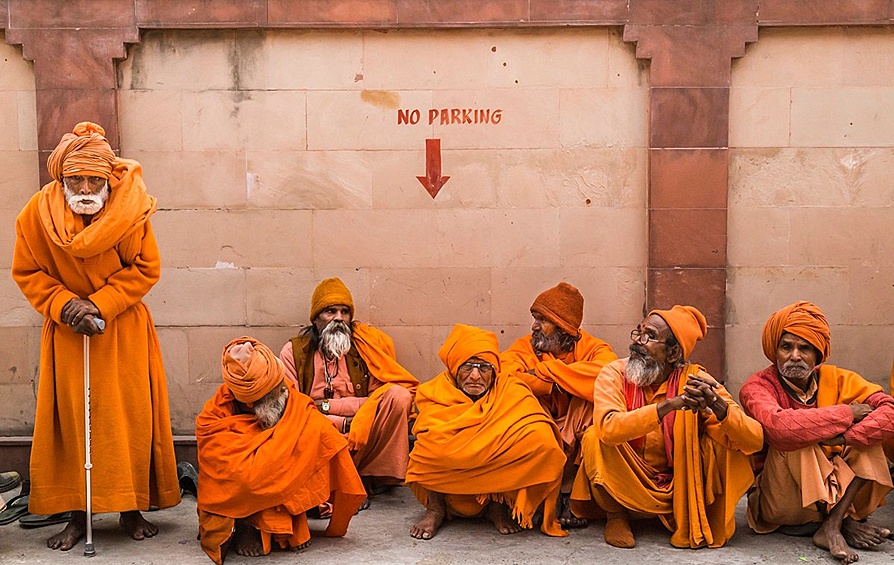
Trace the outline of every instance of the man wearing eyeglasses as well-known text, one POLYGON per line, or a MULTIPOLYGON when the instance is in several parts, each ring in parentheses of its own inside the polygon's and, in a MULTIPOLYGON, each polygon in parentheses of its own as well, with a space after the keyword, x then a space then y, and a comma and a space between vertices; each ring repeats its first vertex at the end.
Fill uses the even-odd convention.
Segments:
POLYGON ((530 308, 533 319, 531 334, 515 341, 501 356, 502 372, 520 378, 529 386, 560 429, 563 449, 567 459, 557 511, 561 525, 566 528, 587 527, 587 521, 573 516, 570 506, 570 492, 580 461, 580 438, 592 423, 594 383, 603 366, 617 358, 610 345, 581 329, 584 300, 577 288, 564 281, 537 296, 530 308))
POLYGON ((417 437, 407 472, 407 484, 426 509, 424 516, 409 532, 412 537, 425 540, 434 537, 445 518, 483 516, 490 520, 501 534, 512 534, 533 526, 533 514, 542 504, 545 509, 541 532, 553 536, 567 536, 556 519, 555 511, 565 460, 557 427, 525 384, 512 375, 500 374, 499 344, 495 333, 457 323, 438 352, 447 370, 417 388, 416 402, 419 412, 414 428, 417 437))
POLYGON ((844 564, 858 561, 858 554, 850 548, 871 548, 883 543, 891 530, 865 522, 893 488, 882 444, 894 438, 894 399, 878 384, 869 382, 856 373, 825 363, 831 351, 831 338, 828 323, 822 310, 811 302, 799 301, 774 313, 765 324, 762 337, 763 352, 772 364, 748 378, 739 393, 743 408, 763 425, 768 446, 756 459, 759 474, 748 500, 748 524, 757 533, 781 532, 798 535, 813 535, 813 544, 827 550, 844 564))
POLYGON ((735 532, 734 514, 737 502, 754 482, 748 455, 759 451, 764 443, 760 424, 746 415, 723 387, 700 366, 687 361, 697 342, 704 338, 707 328, 705 317, 692 306, 675 306, 669 310, 653 310, 631 333, 630 357, 609 363, 596 379, 594 399, 594 423, 582 440, 583 461, 571 496, 575 514, 593 517, 606 515, 605 541, 612 546, 631 549, 636 543, 629 524, 630 513, 658 517, 671 534, 671 545, 683 548, 722 547, 735 532))
MULTIPOLYGON (((404 481, 409 451, 408 428, 413 396, 419 381, 397 362, 393 341, 384 332, 353 319, 354 305, 351 293, 339 278, 330 278, 321 282, 313 292, 310 310, 310 324, 283 346, 280 357, 286 368, 286 374, 296 385, 299 391, 314 399, 316 406, 348 440, 353 460, 371 496, 404 481)), ((329 513, 328 505, 323 505, 319 511, 324 518, 329 513)))

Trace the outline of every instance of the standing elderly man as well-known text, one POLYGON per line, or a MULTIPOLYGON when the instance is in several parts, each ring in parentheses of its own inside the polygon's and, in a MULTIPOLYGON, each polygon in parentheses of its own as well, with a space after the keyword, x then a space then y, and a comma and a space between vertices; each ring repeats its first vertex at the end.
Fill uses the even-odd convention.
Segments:
POLYGON ((353 319, 354 305, 351 293, 339 278, 330 278, 321 282, 314 291, 311 302, 310 324, 283 346, 280 355, 288 376, 301 392, 311 397, 318 408, 347 439, 355 465, 371 496, 380 490, 404 481, 409 453, 408 426, 413 396, 419 381, 397 362, 393 342, 384 332, 353 319))
POLYGON ((894 399, 878 385, 867 381, 856 373, 824 363, 830 353, 830 330, 823 312, 811 302, 799 301, 774 313, 765 324, 762 336, 763 352, 773 364, 749 377, 739 393, 743 408, 763 426, 768 445, 757 461, 760 472, 748 500, 748 525, 758 533, 768 533, 779 529, 784 532, 804 534, 814 532, 813 542, 846 564, 856 561, 859 556, 847 547, 870 548, 883 542, 891 531, 864 522, 882 502, 893 486, 881 443, 894 437, 894 399))
POLYGON ((424 516, 410 531, 412 537, 428 540, 434 537, 445 517, 485 515, 501 534, 512 534, 533 526, 533 514, 544 503, 543 533, 553 536, 567 536, 556 519, 555 510, 565 460, 557 427, 525 384, 511 375, 500 374, 499 343, 494 333, 457 323, 438 352, 447 370, 419 387, 416 398, 419 414, 414 429, 417 439, 410 457, 407 484, 426 509, 424 516))
POLYGON ((91 336, 92 506, 94 512, 121 512, 120 525, 137 541, 157 534, 158 528, 141 517, 140 510, 169 507, 179 503, 179 489, 168 408, 166 381, 157 335, 148 309, 141 299, 159 279, 161 263, 149 218, 156 210, 156 199, 146 193, 139 162, 115 157, 100 126, 84 121, 63 137, 46 164, 53 180, 34 195, 17 218, 12 275, 29 302, 45 317, 42 334, 39 385, 31 461, 30 512, 40 514, 73 513, 64 531, 48 539, 49 548, 69 550, 83 537, 86 527, 86 497, 84 459, 84 413, 83 336, 91 336), (104 331, 95 323, 98 318, 106 322, 104 331))
POLYGON ((610 345, 581 329, 584 299, 576 287, 562 282, 538 295, 530 309, 533 319, 531 335, 520 338, 500 355, 502 373, 516 376, 527 384, 559 427, 564 452, 567 458, 557 510, 560 522, 564 528, 586 527, 587 522, 574 516, 570 508, 570 493, 580 461, 580 439, 593 421, 594 382, 604 366, 617 358, 610 345))
POLYGON ((196 433, 200 475, 197 505, 202 546, 207 555, 220 565, 229 546, 240 556, 268 555, 275 541, 280 547, 297 550, 306 548, 311 543, 306 512, 331 498, 333 509, 325 536, 344 536, 352 517, 367 496, 347 449, 347 442, 319 412, 310 398, 296 390, 292 382, 285 378, 285 367, 265 345, 250 337, 241 337, 231 341, 223 350, 222 373, 224 382, 196 419, 196 433))
POLYGON ((594 423, 582 440, 583 460, 572 495, 575 512, 587 513, 595 517, 599 508, 607 515, 605 541, 612 546, 631 549, 636 543, 629 524, 630 513, 658 517, 671 533, 671 545, 682 548, 721 547, 735 534, 735 506, 754 480, 747 455, 759 451, 764 443, 760 424, 746 415, 724 388, 700 366, 687 361, 697 342, 705 336, 707 328, 704 316, 692 306, 675 306, 669 310, 653 310, 631 334, 630 356, 608 364, 596 379, 594 423))

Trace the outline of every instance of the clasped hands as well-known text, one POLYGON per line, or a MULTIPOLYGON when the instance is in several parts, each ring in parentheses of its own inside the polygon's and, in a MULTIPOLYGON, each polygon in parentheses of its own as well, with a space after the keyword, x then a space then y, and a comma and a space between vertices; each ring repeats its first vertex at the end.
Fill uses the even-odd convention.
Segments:
POLYGON ((89 336, 104 333, 94 322, 94 318, 100 318, 101 314, 97 307, 90 300, 77 298, 73 298, 64 305, 61 312, 61 321, 77 333, 89 336))
POLYGON ((727 402, 715 391, 720 385, 715 381, 697 375, 693 375, 688 378, 682 394, 666 400, 662 404, 666 403, 664 409, 659 405, 659 417, 662 418, 667 413, 674 410, 686 410, 699 413, 705 416, 714 415, 721 421, 725 419, 727 412, 727 402))
MULTIPOLYGON (((851 409, 853 416, 853 424, 856 424, 860 422, 875 409, 874 407, 868 404, 858 403, 853 403, 847 406, 851 409)), ((839 434, 835 436, 819 442, 820 445, 831 446, 843 446, 846 444, 844 434, 839 434)))

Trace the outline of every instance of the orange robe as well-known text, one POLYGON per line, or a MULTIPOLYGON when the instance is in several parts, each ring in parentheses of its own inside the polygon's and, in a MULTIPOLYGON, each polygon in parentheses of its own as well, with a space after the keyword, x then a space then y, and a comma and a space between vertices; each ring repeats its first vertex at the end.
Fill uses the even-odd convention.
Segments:
POLYGON ((31 461, 30 511, 41 515, 86 508, 84 416, 83 337, 61 322, 62 307, 72 298, 89 298, 98 308, 107 325, 103 334, 90 337, 92 460, 92 507, 95 512, 147 510, 150 505, 163 508, 176 505, 180 499, 168 405, 166 381, 158 339, 148 308, 140 301, 159 278, 161 264, 157 246, 148 218, 155 211, 155 200, 145 193, 139 163, 119 158, 110 179, 111 197, 88 227, 67 206, 59 182, 52 181, 32 198, 17 218, 12 275, 28 300, 45 318, 41 340, 40 375, 31 461))
POLYGON ((325 533, 328 538, 344 536, 351 519, 367 495, 348 452, 346 441, 317 409, 309 397, 299 392, 290 381, 286 380, 290 395, 283 416, 274 427, 262 431, 253 415, 239 413, 232 394, 226 385, 221 385, 196 419, 196 431, 199 466, 199 488, 197 505, 202 548, 214 562, 222 564, 226 551, 226 544, 232 535, 235 519, 245 519, 260 532, 265 554, 269 552, 274 541, 282 547, 295 547, 309 540, 310 534, 305 511, 331 499, 333 503, 333 513, 325 533))
POLYGON ((560 446, 557 428, 525 384, 508 374, 496 377, 490 391, 474 402, 458 388, 447 371, 418 387, 416 401, 419 412, 414 428, 417 439, 410 456, 406 482, 422 504, 426 505, 429 491, 446 494, 448 509, 454 514, 469 516, 479 513, 491 501, 508 504, 514 518, 522 527, 531 528, 533 515, 540 504, 545 502, 544 520, 541 530, 550 536, 566 536, 556 518, 555 511, 565 458, 560 446))
MULTIPOLYGON (((763 444, 763 434, 759 423, 745 415, 722 385, 716 389, 717 394, 727 402, 727 417, 721 422, 714 416, 706 417, 687 411, 676 411, 672 434, 673 467, 669 465, 664 431, 657 415, 657 404, 667 397, 667 380, 656 387, 642 387, 646 402, 642 407, 629 410, 625 390, 626 359, 619 359, 606 366, 596 380, 594 402, 594 424, 582 439, 583 460, 572 492, 573 508, 576 515, 587 517, 587 502, 598 496, 593 484, 605 489, 616 502, 635 512, 659 517, 672 534, 671 544, 677 547, 721 547, 735 534, 735 505, 753 482, 753 475, 747 455, 759 451, 763 444)), ((678 393, 682 393, 688 375, 701 372, 699 365, 687 365, 679 380, 678 393)), ((702 371, 701 376, 711 377, 702 371)))
POLYGON ((592 423, 594 382, 604 366, 618 358, 609 344, 581 330, 581 338, 577 341, 573 350, 564 356, 556 357, 548 353, 537 355, 533 348, 530 335, 518 339, 500 355, 501 373, 514 375, 526 383, 538 398, 546 411, 553 417, 559 427, 562 438, 571 453, 575 451, 582 435, 592 423), (533 369, 533 375, 526 372, 533 369))

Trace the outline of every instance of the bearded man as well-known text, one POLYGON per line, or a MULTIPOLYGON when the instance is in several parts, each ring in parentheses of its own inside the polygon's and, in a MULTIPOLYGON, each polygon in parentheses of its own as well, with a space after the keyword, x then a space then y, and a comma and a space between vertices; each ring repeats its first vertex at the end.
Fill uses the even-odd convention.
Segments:
MULTIPOLYGON (((314 291, 311 302, 310 324, 283 346, 280 355, 288 377, 299 391, 311 397, 321 413, 325 415, 336 429, 347 437, 353 460, 371 496, 390 486, 404 482, 409 450, 409 422, 413 396, 419 381, 397 362, 393 341, 384 332, 353 319, 354 305, 351 293, 339 278, 330 278, 321 282, 314 291)), ((325 516, 328 510, 324 507, 319 510, 325 516)))
POLYGON ((765 324, 762 337, 763 350, 771 365, 749 377, 739 393, 743 408, 763 425, 767 446, 757 459, 758 476, 755 487, 748 497, 748 524, 756 533, 767 533, 778 530, 801 535, 813 533, 813 542, 846 564, 856 561, 859 556, 848 547, 871 548, 883 542, 891 530, 864 522, 893 488, 882 443, 894 437, 894 399, 877 384, 868 382, 856 373, 825 363, 831 351, 830 329, 822 310, 811 302, 799 301, 774 313, 765 324))
POLYGON ((160 277, 161 261, 149 218, 156 211, 156 199, 146 193, 139 162, 115 157, 100 125, 82 121, 60 141, 46 162, 52 180, 34 195, 17 218, 12 276, 33 307, 45 317, 42 333, 39 384, 30 471, 31 485, 29 511, 36 514, 73 513, 63 532, 48 538, 49 548, 70 550, 86 532, 86 494, 84 460, 84 336, 90 336, 92 459, 92 508, 94 512, 120 512, 120 524, 135 541, 158 534, 158 528, 144 519, 140 512, 152 506, 163 508, 176 505, 180 499, 167 396, 166 379, 157 335, 149 310, 141 300, 160 277), (104 331, 97 323, 98 318, 105 321, 104 331))
POLYGON ((534 512, 543 504, 544 518, 540 531, 550 536, 567 536, 554 516, 565 458, 562 452, 557 427, 525 384, 511 375, 500 374, 499 343, 494 333, 457 323, 438 352, 447 370, 419 387, 416 398, 419 414, 413 430, 417 437, 407 473, 407 484, 426 509, 424 516, 411 530, 411 537, 427 540, 435 536, 445 518, 483 516, 492 521, 501 534, 512 534, 533 526, 534 512))
POLYGON ((347 442, 318 411, 310 398, 296 390, 293 383, 285 378, 285 368, 269 348, 251 337, 233 339, 223 350, 222 373, 224 382, 196 419, 200 487, 197 502, 202 548, 212 560, 221 565, 229 547, 242 556, 267 555, 275 542, 282 548, 301 550, 310 544, 310 535, 306 513, 328 500, 332 500, 332 513, 325 536, 345 536, 351 518, 367 496, 347 449, 347 442))
POLYGON ((516 340, 500 357, 503 373, 516 376, 528 385, 559 428, 566 460, 557 511, 560 523, 566 528, 586 527, 587 522, 574 516, 570 507, 570 493, 580 461, 580 439, 593 421, 593 405, 594 381, 604 366, 617 358, 610 345, 581 329, 584 300, 578 289, 567 283, 562 282, 538 295, 530 309, 533 319, 531 335, 516 340))
POLYGON ((669 310, 653 310, 631 333, 630 357, 609 363, 596 379, 594 401, 594 423, 582 440, 583 460, 571 495, 575 514, 593 518, 606 515, 605 541, 614 547, 629 548, 636 546, 629 522, 631 515, 657 517, 672 534, 670 544, 679 548, 721 547, 735 534, 735 505, 752 484, 753 476, 747 455, 759 451, 764 443, 760 424, 746 415, 724 388, 700 366, 687 361, 696 344, 707 334, 706 318, 695 307, 678 305, 669 310))

